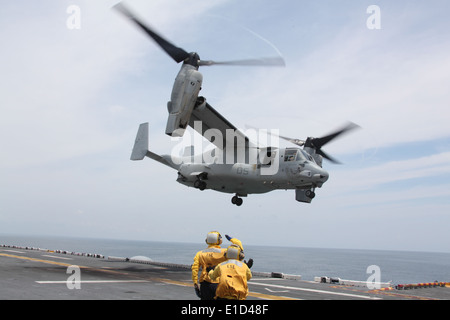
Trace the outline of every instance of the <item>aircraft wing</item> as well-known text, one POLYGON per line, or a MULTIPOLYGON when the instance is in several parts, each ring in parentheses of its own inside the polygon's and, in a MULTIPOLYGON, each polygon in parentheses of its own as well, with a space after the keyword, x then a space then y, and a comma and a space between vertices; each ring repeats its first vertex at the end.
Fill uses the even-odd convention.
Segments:
POLYGON ((250 143, 248 137, 239 130, 218 112, 210 105, 207 103, 200 108, 194 108, 190 120, 189 125, 209 141, 221 149, 225 149, 227 147, 233 146, 233 148, 240 148, 238 147, 248 148, 250 143))

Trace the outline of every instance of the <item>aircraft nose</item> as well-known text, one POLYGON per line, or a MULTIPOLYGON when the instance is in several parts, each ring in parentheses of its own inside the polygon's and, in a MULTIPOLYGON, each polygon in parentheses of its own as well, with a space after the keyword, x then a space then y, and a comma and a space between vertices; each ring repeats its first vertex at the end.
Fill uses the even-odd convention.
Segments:
POLYGON ((329 176, 328 172, 324 170, 321 170, 313 176, 316 180, 321 182, 323 183, 327 181, 329 177, 329 176))

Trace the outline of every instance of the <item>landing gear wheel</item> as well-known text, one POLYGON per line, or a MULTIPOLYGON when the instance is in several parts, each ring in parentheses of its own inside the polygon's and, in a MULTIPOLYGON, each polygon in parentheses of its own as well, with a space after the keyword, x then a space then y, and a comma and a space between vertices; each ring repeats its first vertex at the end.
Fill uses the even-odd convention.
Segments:
POLYGON ((206 189, 206 182, 205 182, 201 180, 196 180, 194 183, 194 187, 202 191, 206 189))
POLYGON ((231 202, 236 205, 239 206, 241 206, 243 203, 243 199, 238 197, 239 196, 233 196, 231 202))
POLYGON ((311 190, 306 190, 305 193, 305 195, 311 199, 314 199, 315 195, 315 192, 311 190))

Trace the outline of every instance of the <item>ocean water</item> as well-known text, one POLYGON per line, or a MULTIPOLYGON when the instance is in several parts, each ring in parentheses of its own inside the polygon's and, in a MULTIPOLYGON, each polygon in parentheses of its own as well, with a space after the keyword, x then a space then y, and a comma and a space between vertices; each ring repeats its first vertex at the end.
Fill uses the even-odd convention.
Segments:
MULTIPOLYGON (((310 248, 278 247, 266 246, 253 246, 244 244, 246 259, 253 258, 254 262, 252 271, 269 272, 278 272, 289 274, 301 275, 303 280, 313 280, 315 276, 323 276, 334 277, 348 280, 367 281, 373 272, 367 268, 374 265, 379 267, 381 282, 391 282, 395 284, 405 284, 437 281, 442 282, 450 282, 450 253, 395 251, 310 248)), ((154 261, 190 265, 196 252, 205 248, 205 243, 175 243, 144 241, 56 237, 5 235, 0 235, 0 244, 35 247, 53 250, 65 250, 71 252, 101 254, 105 256, 128 257, 142 256, 150 258, 154 261)))

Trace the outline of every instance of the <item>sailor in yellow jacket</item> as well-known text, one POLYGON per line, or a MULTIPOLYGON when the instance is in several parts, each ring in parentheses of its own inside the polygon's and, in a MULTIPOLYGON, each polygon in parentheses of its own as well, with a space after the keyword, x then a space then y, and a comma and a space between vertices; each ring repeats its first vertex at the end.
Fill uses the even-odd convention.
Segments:
POLYGON ((227 248, 226 255, 227 261, 220 263, 215 269, 210 271, 208 275, 213 281, 220 280, 216 291, 216 295, 215 299, 222 300, 220 299, 233 300, 245 300, 249 293, 248 288, 247 281, 251 279, 252 275, 250 270, 246 263, 243 262, 244 256, 243 251, 239 245, 232 244, 227 248))
MULTIPOLYGON (((226 260, 225 254, 227 250, 226 248, 221 248, 222 241, 222 237, 218 231, 212 231, 207 234, 206 241, 208 248, 197 252, 194 258, 194 262, 191 268, 192 270, 192 278, 196 294, 203 300, 210 300, 214 299, 217 286, 219 281, 217 280, 212 280, 208 275, 208 269, 213 268, 222 262, 226 260), (200 280, 198 275, 201 268, 200 280)), ((242 249, 242 242, 235 238, 232 238, 227 235, 227 239, 231 242, 241 247, 242 249)))

